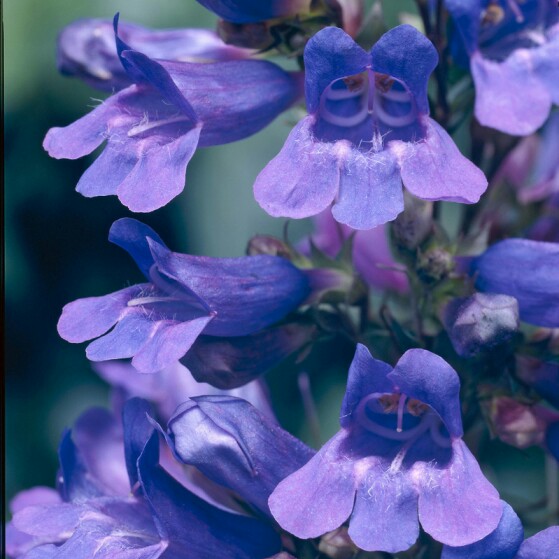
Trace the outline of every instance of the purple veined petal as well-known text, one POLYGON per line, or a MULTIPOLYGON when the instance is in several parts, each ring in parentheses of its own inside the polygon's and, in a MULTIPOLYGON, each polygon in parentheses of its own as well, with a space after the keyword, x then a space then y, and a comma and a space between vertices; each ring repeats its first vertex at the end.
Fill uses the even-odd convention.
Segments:
POLYGON ((85 467, 88 476, 94 479, 102 491, 108 495, 127 495, 130 491, 130 485, 125 466, 122 440, 123 436, 121 426, 110 412, 103 408, 90 408, 79 417, 72 430, 72 439, 85 467))
POLYGON ((371 229, 394 219, 404 208, 403 193, 399 170, 396 164, 396 158, 389 152, 363 153, 356 149, 350 149, 344 155, 338 197, 332 209, 332 214, 337 221, 359 230, 371 229))
POLYGON ((349 35, 339 28, 335 27, 326 27, 318 32, 310 39, 305 48, 304 56, 306 71, 305 84, 307 108, 309 113, 314 114, 318 111, 322 94, 331 83, 338 79, 361 73, 371 62, 370 55, 359 46, 349 35))
POLYGON ((279 483, 271 495, 268 502, 272 514, 281 527, 297 537, 304 539, 317 537, 340 526, 349 518, 353 508, 356 490, 356 481, 354 477, 354 462, 345 458, 342 448, 347 438, 347 432, 341 431, 322 447, 320 451, 304 466, 279 483))
POLYGON ((148 237, 163 246, 166 246, 157 233, 150 227, 132 218, 121 218, 114 222, 110 228, 109 237, 109 241, 126 250, 132 257, 145 276, 150 280, 149 271, 154 262, 147 240, 148 237))
POLYGON ((138 461, 138 471, 145 497, 158 521, 158 525, 168 540, 170 557, 181 559, 214 559, 218 557, 234 557, 240 559, 250 559, 272 555, 280 550, 281 545, 278 535, 269 524, 249 517, 228 513, 201 500, 183 487, 158 465, 159 438, 155 432, 148 442, 138 461))
POLYGON ((502 62, 486 59, 478 51, 471 57, 471 70, 476 90, 475 115, 481 124, 514 135, 527 135, 536 131, 546 120, 552 105, 550 93, 535 73, 533 55, 529 49, 518 49, 502 62), (522 83, 521 87, 515 86, 522 83))
POLYGON ((463 433, 462 425, 459 393, 460 389, 460 383, 458 375, 454 369, 439 356, 426 350, 420 349, 410 349, 404 353, 392 371, 387 376, 399 392, 427 404, 437 412, 452 437, 461 437, 463 433))
MULTIPOLYGON (((123 68, 116 51, 113 22, 108 19, 89 18, 77 20, 64 27, 58 38, 57 47, 57 67, 63 75, 79 77, 91 86, 103 90, 112 91, 121 89, 131 84, 130 79, 123 68)), ((170 29, 154 30, 128 23, 119 22, 119 33, 123 40, 133 48, 152 58, 196 62, 206 62, 237 59, 248 57, 253 51, 246 49, 242 49, 225 44, 214 31, 207 29, 170 29)))
POLYGON ((149 319, 146 313, 139 309, 129 309, 129 312, 122 317, 111 331, 105 335, 95 340, 88 345, 86 349, 86 354, 89 360, 96 362, 117 359, 129 358, 135 355, 151 336, 157 328, 157 322, 149 319))
POLYGON ((399 141, 389 142, 389 150, 393 152, 398 159, 401 169, 402 180, 405 186, 413 195, 426 200, 442 200, 465 203, 476 203, 485 191, 488 183, 483 172, 461 154, 454 142, 444 129, 432 119, 425 117, 422 121, 426 130, 426 135, 424 139, 416 143, 406 143, 399 141))
POLYGON ((197 126, 185 134, 181 135, 171 142, 153 145, 153 142, 146 140, 146 147, 145 151, 140 152, 138 161, 130 172, 118 186, 116 192, 121 202, 135 212, 150 212, 165 205, 183 191, 185 183, 184 175, 189 162, 197 148, 202 128, 197 126))
POLYGON ((441 559, 514 559, 515 556, 524 538, 524 532, 522 524, 512 507, 502 500, 503 510, 500 522, 495 531, 491 532, 488 536, 470 545, 459 547, 444 546, 442 552, 441 559))
POLYGON ((196 112, 188 101, 181 92, 166 69, 159 63, 142 53, 132 50, 122 41, 118 38, 118 13, 114 21, 117 48, 123 65, 134 81, 138 80, 158 90, 166 101, 177 108, 190 122, 193 127, 198 123, 198 117, 196 112))
MULTIPOLYGON (((122 118, 119 95, 115 95, 104 101, 84 117, 65 127, 54 127, 49 130, 43 142, 43 147, 51 157, 58 159, 77 159, 92 152, 106 140, 108 128, 107 123, 117 118, 122 118)), ((130 87, 126 92, 133 91, 130 87)))
POLYGON ((205 335, 226 336, 242 336, 252 334, 280 320, 297 307, 308 296, 310 289, 308 277, 284 258, 266 255, 260 255, 235 258, 218 258, 197 256, 175 253, 158 244, 148 241, 159 272, 170 279, 177 281, 198 296, 211 310, 215 315, 212 321, 205 330, 205 335))
POLYGON ((332 144, 317 142, 312 136, 311 128, 314 123, 314 116, 307 116, 296 125, 289 135, 279 154, 261 171, 254 184, 254 193, 256 200, 265 211, 275 217, 289 217, 298 219, 314 215, 326 209, 334 199, 338 190, 342 164, 341 157, 351 149, 347 142, 343 141, 332 144))
POLYGON ((200 336, 190 350, 180 361, 191 371, 194 378, 199 382, 208 383, 214 387, 225 390, 237 388, 247 384, 266 372, 312 340, 316 330, 311 326, 291 323, 275 327, 269 328, 248 336, 224 338, 208 336, 200 336))
POLYGON ((58 322, 57 328, 60 336, 67 341, 74 343, 79 343, 102 335, 114 325, 128 311, 127 302, 136 297, 150 285, 146 284, 138 284, 104 296, 79 299, 66 305, 58 322))
POLYGON ((275 64, 262 60, 238 60, 208 64, 194 64, 165 61, 160 62, 176 84, 183 96, 189 101, 203 126, 200 142, 200 147, 225 144, 245 138, 257 132, 266 126, 302 96, 302 73, 285 71, 275 64))
POLYGON ((340 414, 340 423, 342 427, 349 427, 353 422, 352 415, 358 405, 364 397, 374 393, 393 393, 393 383, 386 377, 392 370, 391 366, 384 362, 373 358, 367 347, 361 344, 357 344, 356 351, 349 370, 348 377, 347 386, 340 414))
POLYGON ((185 322, 179 323, 172 321, 161 321, 157 322, 147 341, 133 356, 132 365, 142 373, 154 373, 159 371, 179 360, 190 348, 196 339, 206 327, 214 316, 205 316, 185 322))
POLYGON ((477 462, 462 440, 453 440, 452 445, 452 456, 450 461, 442 470, 427 462, 416 462, 413 466, 410 475, 417 485, 419 493, 419 519, 424 530, 439 542, 456 547, 471 544, 485 537, 497 528, 502 515, 503 506, 496 490, 483 475, 477 462))
POLYGON ((384 34, 372 48, 371 55, 375 72, 379 72, 396 78, 406 85, 411 94, 418 112, 426 116, 429 112, 427 93, 428 78, 438 63, 438 54, 431 41, 415 28, 409 25, 399 25, 384 34), (404 50, 401 45, 407 45, 404 50))
POLYGON ((508 239, 495 244, 472 262, 470 274, 475 277, 475 286, 478 291, 505 294, 517 298, 519 305, 520 319, 529 323, 551 328, 559 326, 559 244, 519 239, 508 239))
POLYGON ((271 0, 267 2, 263 2, 260 0, 196 0, 206 8, 226 20, 235 23, 247 23, 263 21, 271 19, 293 15, 300 12, 308 12, 310 8, 310 0, 271 0))
POLYGON ((247 402, 227 395, 196 397, 180 406, 170 422, 168 440, 176 456, 183 462, 194 466, 212 480, 232 490, 265 514, 270 514, 268 508, 268 498, 278 483, 313 457, 313 451, 247 402))
POLYGON ((559 548, 559 526, 553 526, 539 532, 533 536, 527 539, 523 542, 515 559, 549 559, 554 556, 559 548))
POLYGON ((364 475, 357 493, 348 533, 353 542, 361 549, 369 551, 384 551, 392 553, 406 550, 414 544, 419 535, 418 504, 417 492, 404 472, 396 472, 393 476, 386 472, 380 462, 375 463, 367 457, 355 467, 360 468, 374 470, 374 474, 368 472, 364 475))

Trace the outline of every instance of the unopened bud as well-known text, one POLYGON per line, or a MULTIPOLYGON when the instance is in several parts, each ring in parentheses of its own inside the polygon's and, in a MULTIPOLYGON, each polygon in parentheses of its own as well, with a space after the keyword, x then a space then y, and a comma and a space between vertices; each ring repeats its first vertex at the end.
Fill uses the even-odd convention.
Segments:
POLYGON ((246 23, 240 24, 223 20, 219 20, 217 27, 217 32, 223 41, 227 44, 250 49, 256 49, 260 50, 268 48, 273 44, 274 40, 270 32, 267 22, 246 23))
POLYGON ((350 559, 355 556, 358 549, 349 537, 347 528, 343 526, 322 536, 318 547, 320 552, 321 552, 333 559, 350 559))
POLYGON ((262 255, 266 255, 279 256, 290 260, 292 256, 292 251, 286 243, 272 236, 266 235, 258 235, 252 238, 251 238, 247 246, 247 253, 249 256, 262 255))
POLYGON ((433 222, 432 216, 433 210, 433 203, 428 201, 422 200, 405 193, 405 210, 401 212, 393 223, 392 229, 395 242, 399 247, 412 250, 418 247, 427 237, 431 231, 433 222))
POLYGON ((470 297, 453 299, 445 308, 443 320, 444 324, 456 353, 463 357, 470 357, 484 350, 488 350, 509 340, 519 328, 518 303, 515 298, 506 295, 477 293, 470 297))
POLYGON ((453 270, 455 265, 453 256, 449 252, 442 248, 437 247, 429 249, 425 252, 420 254, 417 265, 417 272, 422 281, 429 283, 435 283, 445 278, 453 270))
POLYGON ((486 407, 494 433, 504 442, 521 449, 536 445, 542 445, 545 440, 546 431, 549 425, 559 419, 559 415, 541 406, 524 404, 510 397, 500 396, 492 399, 486 407))

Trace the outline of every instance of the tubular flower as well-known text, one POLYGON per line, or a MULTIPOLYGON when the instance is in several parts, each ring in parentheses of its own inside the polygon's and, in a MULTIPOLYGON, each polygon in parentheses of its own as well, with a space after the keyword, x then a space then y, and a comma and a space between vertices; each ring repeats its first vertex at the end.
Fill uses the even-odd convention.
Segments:
MULTIPOLYGON (((132 85, 133 81, 126 72, 119 58, 115 41, 114 27, 110 20, 94 18, 77 20, 66 26, 59 34, 57 48, 57 65, 60 72, 65 75, 78 77, 93 87, 107 91, 119 90, 132 85)), ((119 22, 119 34, 122 40, 132 48, 151 58, 194 63, 213 62, 247 58, 253 51, 226 45, 215 32, 208 29, 175 29, 153 30, 134 24, 119 22)))
POLYGON ((189 491, 161 466, 159 456, 159 438, 146 416, 148 409, 146 402, 137 399, 128 401, 123 414, 123 433, 118 436, 120 426, 106 409, 91 410, 81 417, 72 434, 67 433, 60 444, 59 491, 46 493, 44 489, 19 496, 13 519, 9 526, 7 548, 10 557, 88 559, 94 556, 100 559, 156 559, 160 557, 171 559, 212 559, 221 555, 249 559, 263 559, 280 549, 279 538, 272 528, 260 520, 230 513, 212 506, 189 491))
POLYGON ((428 116, 427 81, 439 58, 432 43, 410 25, 400 25, 382 36, 368 54, 342 30, 332 27, 321 30, 308 43, 305 50, 307 116, 296 125, 279 154, 264 169, 257 178, 254 187, 256 200, 270 215, 302 218, 318 214, 333 203, 332 212, 335 219, 355 229, 369 229, 394 219, 404 208, 402 182, 411 193, 422 199, 474 203, 486 189, 487 182, 483 173, 463 156, 447 133, 428 116))
POLYGON ((175 455, 181 462, 194 466, 210 479, 222 486, 230 489, 262 513, 269 515, 268 498, 278 483, 310 460, 315 452, 283 429, 275 422, 244 400, 226 395, 197 396, 179 406, 169 422, 167 440, 175 455))
POLYGON ((461 35, 465 49, 470 59, 470 67, 476 90, 475 115, 481 124, 514 135, 528 135, 545 123, 553 103, 559 103, 559 27, 556 0, 445 0, 448 9, 461 35))
POLYGON ((265 255, 234 258, 199 257, 171 252, 152 229, 133 219, 125 218, 114 223, 111 229, 109 239, 129 252, 149 282, 132 286, 106 296, 81 299, 65 306, 58 324, 59 334, 68 341, 77 343, 96 338, 87 348, 88 359, 100 361, 132 357, 132 365, 141 372, 156 372, 174 363, 184 356, 202 332, 207 336, 230 337, 249 336, 282 319, 301 304, 311 292, 308 276, 283 258, 265 255))
POLYGON ((351 366, 340 419, 342 429, 304 466, 279 484, 269 499, 270 510, 282 527, 300 538, 313 538, 335 529, 349 519, 349 536, 359 548, 369 551, 397 552, 409 548, 419 536, 419 521, 427 533, 445 545, 462 546, 481 540, 496 528, 502 515, 502 504, 494 487, 485 479, 475 459, 462 440, 458 375, 446 362, 436 355, 422 349, 411 349, 405 353, 394 368, 383 362, 375 360, 364 346, 359 345, 351 366))
MULTIPOLYGON (((266 61, 242 60, 204 64, 155 60, 129 47, 117 35, 116 40, 120 61, 133 84, 109 98, 84 117, 64 128, 51 128, 42 144, 53 158, 76 159, 88 154, 107 141, 104 151, 80 179, 76 190, 87 197, 117 194, 121 202, 136 212, 150 212, 165 205, 183 190, 186 167, 197 147, 225 144, 250 136, 267 125, 299 97, 299 75, 285 72, 277 66, 266 61)), ((115 33, 117 29, 117 17, 115 17, 115 33)))
POLYGON ((311 0, 272 0, 264 2, 260 0, 196 0, 206 8, 226 20, 235 23, 249 23, 258 22, 281 17, 291 16, 296 14, 309 12, 311 3, 311 0))

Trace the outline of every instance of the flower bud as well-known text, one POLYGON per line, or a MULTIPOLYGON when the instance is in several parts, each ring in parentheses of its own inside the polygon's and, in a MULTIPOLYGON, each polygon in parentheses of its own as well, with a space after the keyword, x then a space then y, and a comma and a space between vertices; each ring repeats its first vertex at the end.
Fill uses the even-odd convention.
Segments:
POLYGON ((505 396, 500 396, 492 399, 486 407, 494 433, 504 442, 521 449, 536 445, 542 445, 545 441, 546 431, 549 425, 559 419, 559 415, 541 406, 524 404, 512 398, 505 396))
POLYGON ((422 281, 429 283, 435 283, 447 277, 454 267, 454 257, 447 251, 440 247, 434 247, 419 255, 417 266, 417 272, 422 281))
POLYGON ((506 295, 477 293, 470 297, 454 299, 445 307, 443 321, 453 346, 458 355, 465 357, 470 357, 482 351, 490 349, 509 340, 517 330, 519 325, 518 310, 518 304, 515 298, 506 295))
POLYGON ((392 228, 394 239, 398 247, 412 250, 418 247, 427 237, 431 231, 433 222, 432 218, 433 208, 433 203, 429 201, 424 200, 411 196, 406 192, 404 193, 405 207, 404 211, 397 216, 393 223, 392 228))
POLYGON ((321 539, 318 548, 324 554, 333 559, 350 559, 355 556, 358 549, 349 537, 347 527, 341 525, 341 527, 326 534, 321 539))
POLYGON ((266 255, 279 256, 291 260, 293 255, 292 251, 286 243, 277 238, 270 235, 256 235, 250 239, 247 248, 247 255, 252 256, 266 254, 266 255))

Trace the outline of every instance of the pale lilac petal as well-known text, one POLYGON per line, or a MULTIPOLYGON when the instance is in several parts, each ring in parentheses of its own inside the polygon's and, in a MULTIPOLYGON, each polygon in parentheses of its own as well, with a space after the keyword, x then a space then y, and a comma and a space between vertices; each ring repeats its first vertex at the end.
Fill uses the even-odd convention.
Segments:
POLYGON ((127 305, 128 301, 140 295, 143 290, 150 286, 146 284, 139 284, 104 296, 79 299, 66 305, 58 322, 57 328, 60 336, 67 341, 74 343, 79 343, 102 335, 122 317, 129 309, 127 305))
POLYGON ((92 361, 103 361, 117 359, 129 358, 135 355, 144 344, 149 337, 152 331, 156 330, 156 323, 150 320, 143 311, 136 309, 136 312, 130 312, 121 319, 109 333, 95 340, 88 345, 86 349, 86 356, 92 361))
POLYGON ((343 157, 344 166, 341 173, 338 198, 332 209, 332 214, 338 222, 343 223, 355 229, 364 230, 371 229, 394 219, 404 208, 403 193, 400 175, 395 158, 390 152, 364 153, 356 149, 346 151, 343 157))
POLYGON ((69 503, 60 503, 56 504, 31 506, 23 509, 14 515, 12 521, 15 528, 29 535, 48 539, 49 542, 55 542, 62 541, 67 538, 69 533, 78 525, 81 509, 80 507, 69 503))
POLYGON ((442 127, 429 117, 422 121, 426 129, 426 135, 423 140, 415 143, 406 143, 398 141, 389 143, 389 148, 397 157, 400 163, 402 180, 405 186, 413 195, 426 200, 442 200, 465 203, 476 203, 487 188, 487 180, 482 171, 461 154, 453 140, 442 127))
POLYGON ((317 537, 340 526, 352 513, 356 489, 353 472, 354 462, 346 458, 341 449, 348 435, 343 431, 336 435, 304 466, 282 481, 276 488, 270 497, 268 503, 273 516, 284 529, 298 537, 304 539, 317 537))
POLYGON ((117 194, 121 202, 135 212, 149 212, 165 205, 182 191, 184 187, 184 177, 188 163, 192 157, 198 144, 201 128, 195 127, 187 133, 180 136, 172 142, 148 147, 145 153, 141 153, 138 163, 120 184, 117 189, 117 194))
POLYGON ((182 323, 178 323, 170 321, 159 321, 150 338, 134 356, 131 364, 139 371, 145 373, 153 373, 161 370, 179 360, 188 350, 213 317, 206 316, 182 323))
POLYGON ((550 93, 534 71, 534 62, 532 53, 527 49, 518 49, 502 62, 486 59, 478 51, 471 57, 471 69, 476 89, 475 114, 481 124, 513 135, 527 135, 533 133, 545 122, 552 105, 550 93))
POLYGON ((108 99, 82 118, 64 128, 56 127, 49 130, 43 142, 43 146, 50 156, 55 158, 76 159, 90 153, 103 143, 107 138, 108 127, 107 122, 121 114, 118 95, 108 99))
POLYGON ((385 471, 382 464, 369 464, 370 460, 366 459, 356 467, 358 468, 370 466, 370 470, 374 470, 368 478, 366 474, 357 493, 353 513, 350 519, 349 536, 359 548, 369 551, 384 551, 392 553, 405 550, 412 546, 419 536, 418 504, 418 495, 405 474, 398 472, 391 474, 385 471))
POLYGON ((19 492, 10 502, 10 506, 9 507, 12 515, 29 506, 40 505, 46 505, 60 503, 61 499, 57 491, 48 487, 39 486, 19 492))
POLYGON ((291 132, 279 154, 259 174, 254 185, 254 194, 257 201, 266 212, 273 216, 302 218, 317 214, 330 205, 338 190, 342 163, 338 160, 340 155, 350 149, 348 143, 343 141, 332 144, 317 142, 312 136, 311 128, 314 123, 314 116, 308 116, 298 123, 291 132))
POLYGON ((476 542, 495 530, 501 518, 503 507, 496 490, 483 475, 476 460, 461 439, 452 442, 452 454, 450 462, 440 469, 428 462, 417 462, 413 465, 411 475, 419 488, 419 519, 424 530, 439 542, 452 546, 463 546, 476 542))

